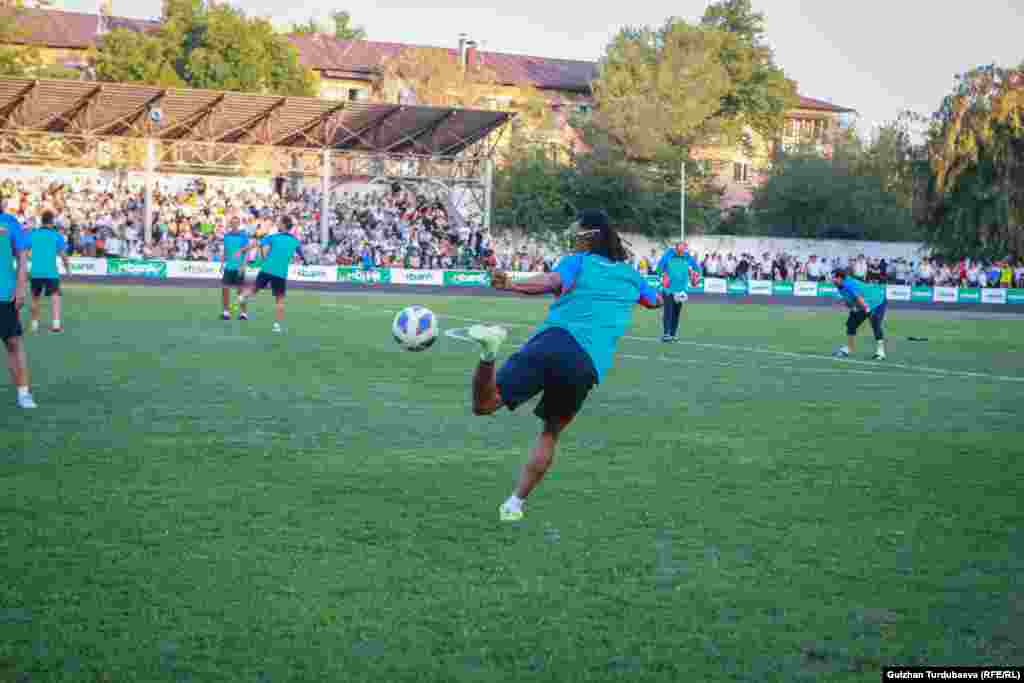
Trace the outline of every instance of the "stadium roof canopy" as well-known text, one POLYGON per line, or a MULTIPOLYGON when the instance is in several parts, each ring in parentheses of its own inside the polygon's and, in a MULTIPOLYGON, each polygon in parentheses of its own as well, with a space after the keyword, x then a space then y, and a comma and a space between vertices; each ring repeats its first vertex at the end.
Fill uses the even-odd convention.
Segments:
POLYGON ((373 103, 333 101, 307 97, 287 97, 187 89, 166 89, 148 85, 60 80, 0 78, 0 130, 95 136, 111 136, 290 147, 431 156, 454 156, 481 140, 516 116, 507 112, 373 103), (160 111, 159 121, 150 113, 160 111))

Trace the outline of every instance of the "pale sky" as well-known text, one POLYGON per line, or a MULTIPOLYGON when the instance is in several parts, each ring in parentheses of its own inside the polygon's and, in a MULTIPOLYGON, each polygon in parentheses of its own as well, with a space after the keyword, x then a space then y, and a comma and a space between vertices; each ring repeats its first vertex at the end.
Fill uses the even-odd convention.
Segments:
MULTIPOLYGON (((753 0, 754 9, 766 13, 767 40, 775 47, 778 63, 798 82, 800 93, 856 109, 860 114, 862 128, 895 118, 903 108, 931 114, 951 88, 954 74, 982 64, 1019 65, 1024 59, 1024 0, 972 0, 968 3, 921 0, 862 0, 853 3, 834 0, 753 0)), ((269 0, 233 0, 251 15, 268 17, 277 22, 301 21, 313 14, 325 19, 332 9, 345 9, 376 40, 455 47, 459 32, 469 33, 485 50, 584 60, 598 60, 610 39, 622 25, 660 24, 673 13, 695 21, 709 3, 705 0, 635 0, 631 2, 524 0, 438 0, 432 5, 399 0, 306 0, 293 8, 269 0)), ((114 0, 114 14, 139 17, 157 17, 161 0, 114 0)), ((96 12, 97 0, 58 0, 56 4, 68 10, 96 12)))

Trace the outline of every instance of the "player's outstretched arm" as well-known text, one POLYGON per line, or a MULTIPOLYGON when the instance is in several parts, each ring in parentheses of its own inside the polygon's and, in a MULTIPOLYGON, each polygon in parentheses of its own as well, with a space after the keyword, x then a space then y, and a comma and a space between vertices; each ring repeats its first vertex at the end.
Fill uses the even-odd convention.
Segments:
POLYGON ((542 273, 521 282, 513 282, 507 273, 502 271, 495 271, 490 274, 492 286, 496 289, 515 292, 526 295, 540 295, 560 292, 562 288, 561 275, 557 272, 542 273))

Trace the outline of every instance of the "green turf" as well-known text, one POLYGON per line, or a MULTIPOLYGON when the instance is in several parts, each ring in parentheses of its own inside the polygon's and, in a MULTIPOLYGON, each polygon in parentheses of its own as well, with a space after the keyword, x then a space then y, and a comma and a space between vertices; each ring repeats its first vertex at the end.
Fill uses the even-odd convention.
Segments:
POLYGON ((890 361, 872 364, 866 330, 856 364, 826 357, 843 339, 843 311, 704 304, 686 308, 682 345, 657 344, 660 313, 640 310, 623 355, 565 436, 554 466, 519 525, 501 525, 496 517, 539 424, 529 409, 482 419, 470 416, 468 378, 476 356, 466 342, 445 337, 426 354, 401 353, 388 334, 392 311, 411 302, 431 306, 449 330, 475 318, 516 324, 509 341, 518 342, 543 315, 546 301, 292 292, 286 335, 270 333, 270 296, 261 296, 251 323, 221 322, 215 290, 68 286, 65 334, 28 337, 39 410, 17 412, 9 386, 1 396, 0 681, 375 681, 876 681, 881 663, 1024 664, 1024 512, 1020 490, 1024 472, 1024 320, 949 320, 938 314, 890 311, 890 361))

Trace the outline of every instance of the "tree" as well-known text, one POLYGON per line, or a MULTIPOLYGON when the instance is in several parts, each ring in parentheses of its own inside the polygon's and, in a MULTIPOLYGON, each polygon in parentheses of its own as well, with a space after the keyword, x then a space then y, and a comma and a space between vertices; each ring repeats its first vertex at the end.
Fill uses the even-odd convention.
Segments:
POLYGON ((365 28, 361 26, 352 26, 352 20, 350 14, 346 11, 336 10, 331 12, 330 16, 334 26, 334 36, 339 39, 344 40, 364 40, 368 37, 365 28))
POLYGON ((813 148, 806 147, 778 156, 766 181, 754 194, 752 227, 757 233, 788 237, 830 239, 856 239, 890 241, 915 240, 919 237, 909 204, 884 170, 893 165, 880 159, 889 142, 880 143, 873 141, 854 140, 836 159, 826 158, 813 148))
POLYGON ((742 14, 749 3, 727 2, 713 4, 701 24, 694 25, 677 18, 670 19, 659 29, 627 26, 609 44, 593 88, 597 107, 595 121, 635 159, 652 159, 664 154, 665 147, 687 148, 698 142, 728 144, 747 141, 748 129, 772 140, 781 130, 784 114, 796 101, 796 86, 773 61, 772 51, 761 43, 760 15, 742 14))
POLYGON ((316 74, 300 64, 297 53, 284 37, 276 34, 269 22, 263 19, 246 17, 241 11, 224 4, 205 4, 199 0, 166 0, 161 28, 150 35, 117 29, 105 36, 94 53, 97 77, 106 81, 133 81, 168 87, 189 87, 296 96, 314 96, 317 92, 316 74))
POLYGON ((928 242, 939 252, 952 257, 1000 258, 1024 256, 1024 68, 1024 64, 1014 70, 991 65, 972 70, 957 78, 954 89, 933 115, 926 139, 927 164, 919 177, 922 221, 928 242))
MULTIPOLYGON (((65 67, 59 64, 48 64, 43 62, 41 52, 37 46, 28 44, 27 38, 33 33, 32 24, 47 21, 45 15, 29 10, 23 0, 4 3, 0 11, 0 76, 64 79, 78 79, 81 75, 78 70, 65 67)), ((48 6, 49 1, 33 2, 35 9, 42 9, 48 6)))

